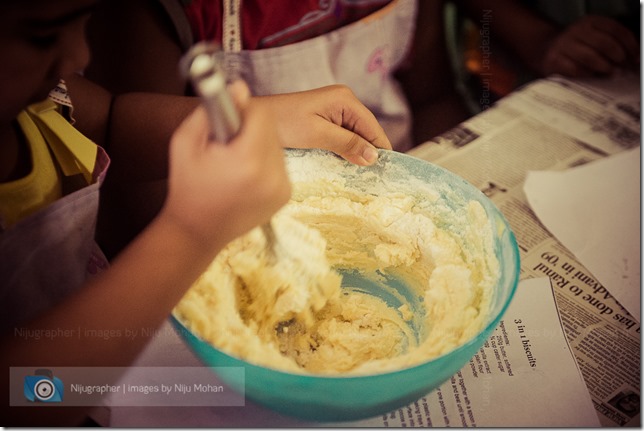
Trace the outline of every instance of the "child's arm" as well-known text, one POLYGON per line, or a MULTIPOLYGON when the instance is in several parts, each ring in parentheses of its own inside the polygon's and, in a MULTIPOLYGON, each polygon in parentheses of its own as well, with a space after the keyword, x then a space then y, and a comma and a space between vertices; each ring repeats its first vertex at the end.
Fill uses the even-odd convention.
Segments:
MULTIPOLYGON (((111 268, 91 281, 76 294, 25 327, 32 329, 55 328, 75 330, 80 327, 119 331, 157 328, 162 323, 185 292, 223 247, 231 240, 266 220, 289 199, 290 188, 277 134, 270 111, 253 103, 243 110, 244 123, 238 137, 225 146, 207 142, 208 127, 205 113, 200 108, 185 121, 174 136, 170 150, 170 172, 168 197, 160 214, 113 263, 111 268)), ((40 365, 57 366, 128 366, 149 340, 142 338, 113 337, 108 339, 76 337, 34 340, 27 340, 9 334, 1 341, 3 380, 9 378, 8 367, 40 365)), ((39 414, 54 416, 65 409, 11 409, 4 418, 12 418, 6 425, 15 425, 23 414, 31 424, 39 414)), ((4 390, 0 404, 8 407, 8 391, 4 390)))
POLYGON ((101 87, 78 75, 73 75, 65 78, 74 109, 75 127, 95 142, 105 148, 111 159, 109 178, 112 183, 158 180, 167 178, 168 158, 168 141, 183 119, 199 105, 199 100, 195 98, 147 93, 132 93, 114 96, 101 87))
MULTIPOLYGON (((113 183, 164 179, 167 175, 167 143, 172 133, 184 117, 200 103, 197 98, 149 93, 131 93, 114 96, 96 84, 76 75, 67 78, 67 84, 75 109, 76 127, 97 143, 105 147, 112 160, 109 179, 113 183)), ((274 117, 285 147, 310 148, 326 148, 355 163, 372 164, 374 147, 391 149, 391 144, 375 117, 355 96, 347 87, 336 85, 313 90, 274 96, 266 96, 258 98, 259 103, 268 104, 275 113, 274 117)))

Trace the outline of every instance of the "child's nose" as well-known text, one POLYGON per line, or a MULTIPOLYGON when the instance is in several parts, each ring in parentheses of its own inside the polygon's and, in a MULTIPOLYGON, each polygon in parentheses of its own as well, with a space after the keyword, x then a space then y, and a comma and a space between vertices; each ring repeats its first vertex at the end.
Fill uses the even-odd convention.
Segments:
POLYGON ((59 77, 64 77, 76 72, 80 72, 88 65, 90 58, 90 52, 89 47, 84 36, 84 32, 80 33, 76 32, 69 32, 63 39, 60 45, 59 60, 57 64, 57 70, 59 77))

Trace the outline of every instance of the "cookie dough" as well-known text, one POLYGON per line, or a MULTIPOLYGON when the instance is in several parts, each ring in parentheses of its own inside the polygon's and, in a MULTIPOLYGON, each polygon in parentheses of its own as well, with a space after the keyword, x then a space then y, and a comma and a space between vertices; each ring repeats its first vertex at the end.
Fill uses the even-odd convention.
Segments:
POLYGON ((228 245, 175 308, 175 316, 200 337, 227 353, 253 363, 295 373, 333 374, 364 374, 395 370, 415 365, 448 352, 476 335, 487 320, 492 289, 498 278, 498 263, 494 254, 491 227, 483 207, 475 200, 457 208, 446 207, 436 192, 424 185, 411 183, 404 193, 383 184, 382 189, 354 187, 341 175, 310 178, 301 173, 293 183, 293 199, 272 220, 279 243, 273 251, 267 251, 262 231, 258 228, 228 245), (403 281, 407 291, 401 293, 389 287, 391 280, 403 281), (389 289, 385 300, 370 293, 373 286, 377 289, 389 289))

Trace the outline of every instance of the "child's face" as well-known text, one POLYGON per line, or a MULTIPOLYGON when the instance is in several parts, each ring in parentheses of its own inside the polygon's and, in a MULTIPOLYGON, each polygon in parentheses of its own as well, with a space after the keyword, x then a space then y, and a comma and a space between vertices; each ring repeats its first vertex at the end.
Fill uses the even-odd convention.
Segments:
POLYGON ((18 113, 28 105, 45 99, 50 91, 57 83, 59 79, 84 68, 89 60, 89 53, 85 38, 85 26, 91 11, 97 0, 0 0, 0 96, 0 124, 6 124, 14 119, 18 113))

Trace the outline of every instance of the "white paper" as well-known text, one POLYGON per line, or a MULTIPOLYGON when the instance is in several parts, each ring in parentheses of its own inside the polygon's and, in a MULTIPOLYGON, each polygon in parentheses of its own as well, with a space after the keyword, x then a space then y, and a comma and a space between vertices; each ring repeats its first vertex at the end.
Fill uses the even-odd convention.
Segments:
POLYGON ((524 191, 533 210, 547 229, 576 256, 583 265, 588 269, 631 315, 640 320, 640 245, 641 241, 640 224, 640 148, 638 147, 597 161, 564 171, 533 171, 528 173, 524 187, 524 191))
MULTIPOLYGON (((511 427, 598 427, 599 422, 589 394, 563 332, 554 301, 554 296, 548 277, 522 281, 503 321, 476 356, 453 378, 415 403, 384 415, 361 421, 342 423, 318 423, 306 422, 283 416, 247 401, 245 407, 146 408, 142 407, 112 408, 110 425, 114 427, 204 427, 362 427, 439 426, 454 426, 511 427), (465 402, 465 391, 469 405, 465 402)), ((141 373, 145 364, 182 365, 195 365, 195 360, 171 329, 162 332, 139 360, 132 372, 141 373)), ((122 380, 126 381, 133 376, 125 375, 122 380)))

